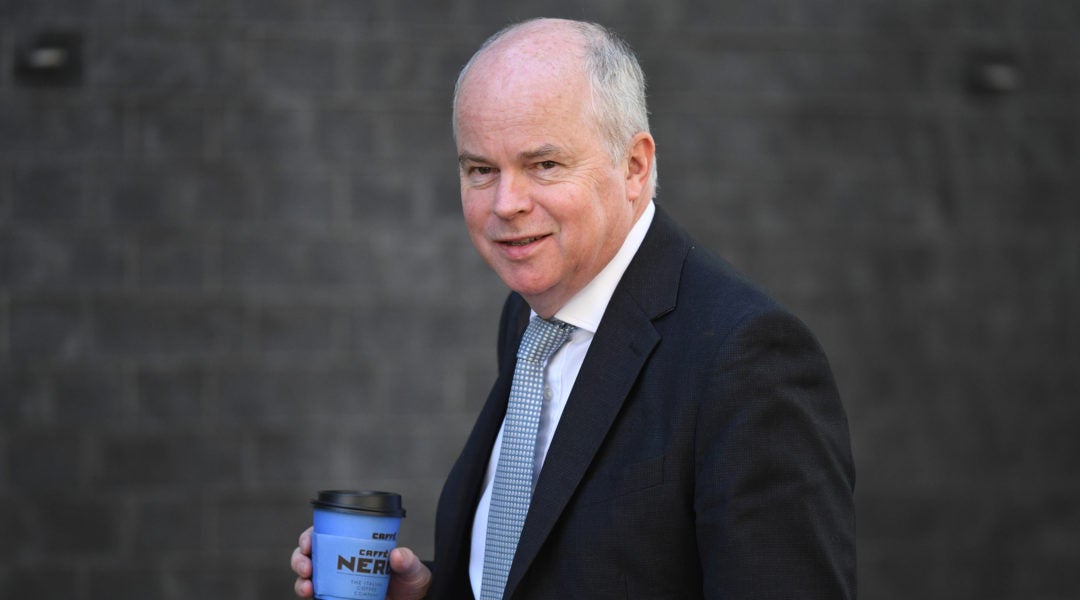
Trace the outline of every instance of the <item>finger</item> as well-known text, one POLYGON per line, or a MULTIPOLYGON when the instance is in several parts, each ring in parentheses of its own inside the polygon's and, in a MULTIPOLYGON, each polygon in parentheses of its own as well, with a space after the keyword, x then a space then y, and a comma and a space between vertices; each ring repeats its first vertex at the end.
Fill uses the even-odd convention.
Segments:
POLYGON ((311 578, 312 564, 310 558, 306 555, 302 553, 301 548, 297 547, 293 552, 290 561, 290 565, 293 571, 301 578, 311 578))
POLYGON ((430 583, 431 572, 409 548, 401 547, 393 550, 390 557, 390 566, 395 576, 392 580, 392 584, 397 591, 418 593, 417 597, 422 597, 430 583))
POLYGON ((297 596, 301 598, 313 598, 314 595, 312 582, 306 579, 298 578, 294 584, 294 591, 297 596))
POLYGON ((408 548, 404 547, 400 547, 395 549, 391 552, 390 559, 390 565, 393 572, 404 579, 410 579, 416 576, 419 567, 423 566, 414 553, 408 548))
POLYGON ((311 548, 313 531, 313 527, 309 527, 300 534, 298 547, 303 554, 310 556, 311 552, 311 548))

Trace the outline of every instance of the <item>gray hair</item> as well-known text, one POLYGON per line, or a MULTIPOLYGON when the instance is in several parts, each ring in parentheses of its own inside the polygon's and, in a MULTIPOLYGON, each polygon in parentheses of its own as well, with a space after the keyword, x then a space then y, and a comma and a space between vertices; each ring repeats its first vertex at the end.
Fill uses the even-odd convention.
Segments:
MULTIPOLYGON (((582 37, 585 73, 590 84, 590 110, 612 161, 616 163, 625 157, 633 136, 641 132, 650 132, 646 99, 646 84, 643 71, 631 46, 610 30, 598 24, 571 20, 570 25, 582 37)), ((457 100, 463 82, 477 58, 488 48, 507 34, 523 26, 543 19, 533 19, 508 26, 489 37, 460 71, 455 86, 453 100, 453 126, 455 138, 457 137, 457 100)), ((655 195, 657 184, 657 168, 655 158, 650 169, 648 186, 650 194, 655 195)))

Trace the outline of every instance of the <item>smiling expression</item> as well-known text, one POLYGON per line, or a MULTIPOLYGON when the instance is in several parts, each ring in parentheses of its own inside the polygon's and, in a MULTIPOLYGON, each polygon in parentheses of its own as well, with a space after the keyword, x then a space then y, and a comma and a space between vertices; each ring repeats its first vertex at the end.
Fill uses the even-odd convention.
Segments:
POLYGON ((509 287, 521 294, 541 316, 550 317, 598 274, 614 256, 645 205, 638 180, 640 167, 633 158, 613 162, 587 109, 590 101, 589 85, 578 58, 567 52, 568 41, 557 36, 530 36, 525 32, 490 47, 476 62, 461 85, 456 108, 457 141, 463 211, 471 240, 483 258, 509 287))

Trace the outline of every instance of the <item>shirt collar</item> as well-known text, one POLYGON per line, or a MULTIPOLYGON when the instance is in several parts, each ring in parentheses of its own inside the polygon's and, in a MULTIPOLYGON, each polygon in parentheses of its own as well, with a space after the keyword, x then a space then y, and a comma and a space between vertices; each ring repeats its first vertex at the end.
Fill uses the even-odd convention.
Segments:
POLYGON ((626 237, 617 253, 595 278, 574 296, 555 314, 555 318, 591 333, 595 333, 611 298, 622 276, 641 245, 655 214, 655 205, 651 199, 645 209, 626 237))

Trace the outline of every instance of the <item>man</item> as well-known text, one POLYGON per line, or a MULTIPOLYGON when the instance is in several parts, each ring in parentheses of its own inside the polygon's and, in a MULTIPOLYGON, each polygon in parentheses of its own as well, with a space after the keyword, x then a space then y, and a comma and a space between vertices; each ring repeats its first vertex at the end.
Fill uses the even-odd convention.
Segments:
MULTIPOLYGON (((512 291, 499 326, 499 377, 443 490, 438 509, 433 572, 406 548, 393 552, 390 598, 589 598, 851 598, 855 596, 853 472, 846 421, 826 359, 805 326, 721 262, 698 247, 652 200, 655 187, 655 145, 648 128, 641 71, 630 49, 597 25, 545 18, 513 26, 488 40, 461 72, 454 100, 454 117, 464 216, 474 246, 512 291), (504 438, 516 437, 516 425, 508 427, 518 389, 515 354, 538 316, 571 333, 544 366, 545 394, 534 444, 532 493, 501 575, 492 575, 506 550, 491 540, 504 532, 506 475, 499 457, 512 452, 504 438)), ((311 596, 310 529, 292 555, 298 596, 311 596)))

